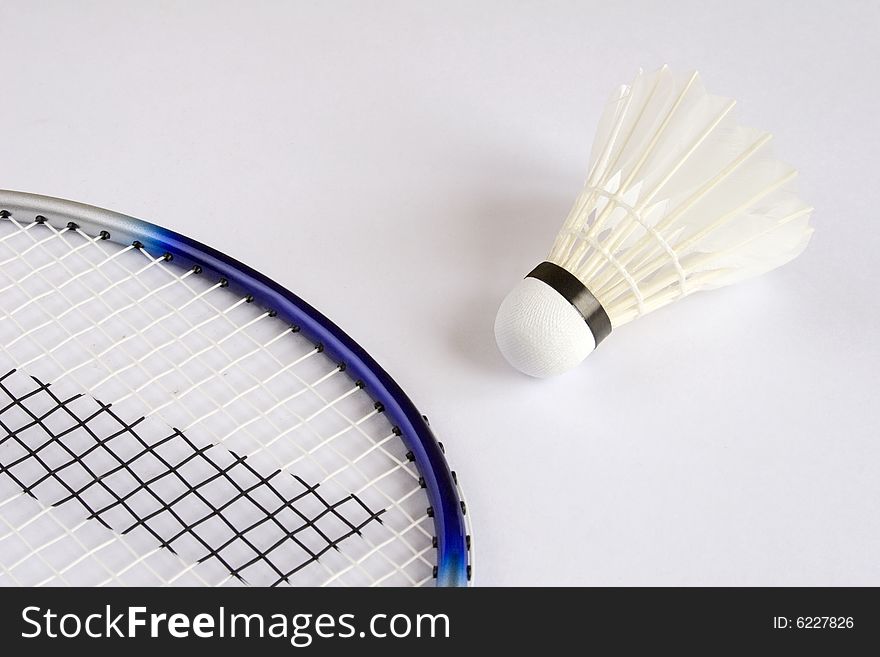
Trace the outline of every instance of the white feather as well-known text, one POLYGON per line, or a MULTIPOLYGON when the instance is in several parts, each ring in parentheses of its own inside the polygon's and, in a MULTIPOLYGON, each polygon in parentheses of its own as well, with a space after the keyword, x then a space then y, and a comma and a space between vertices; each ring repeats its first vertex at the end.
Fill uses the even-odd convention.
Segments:
POLYGON ((772 157, 769 134, 735 124, 731 100, 706 94, 697 73, 679 76, 665 67, 653 73, 640 73, 630 85, 614 93, 599 124, 586 183, 559 234, 548 259, 575 274, 602 303, 615 328, 692 292, 733 283, 783 265, 803 251, 812 231, 809 225, 810 207, 796 196, 791 185, 797 171, 772 157))

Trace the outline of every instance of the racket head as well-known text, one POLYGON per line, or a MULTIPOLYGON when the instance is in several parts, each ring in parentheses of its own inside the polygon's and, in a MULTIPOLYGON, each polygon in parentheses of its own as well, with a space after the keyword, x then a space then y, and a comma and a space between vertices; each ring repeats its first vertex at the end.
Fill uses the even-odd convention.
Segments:
POLYGON ((285 322, 317 345, 319 351, 339 365, 340 369, 374 400, 377 408, 388 420, 407 451, 406 455, 417 471, 428 505, 424 512, 432 519, 436 549, 433 575, 438 586, 464 586, 470 581, 470 536, 466 521, 466 508, 459 491, 456 477, 447 464, 442 444, 435 439, 427 421, 398 385, 361 346, 321 313, 284 287, 249 267, 218 251, 168 229, 122 214, 71 201, 22 192, 0 191, 0 221, 14 221, 19 228, 38 223, 56 232, 73 231, 80 235, 113 243, 125 248, 133 247, 150 255, 171 262, 178 271, 197 272, 201 276, 218 281, 231 292, 262 308, 277 320, 285 322))

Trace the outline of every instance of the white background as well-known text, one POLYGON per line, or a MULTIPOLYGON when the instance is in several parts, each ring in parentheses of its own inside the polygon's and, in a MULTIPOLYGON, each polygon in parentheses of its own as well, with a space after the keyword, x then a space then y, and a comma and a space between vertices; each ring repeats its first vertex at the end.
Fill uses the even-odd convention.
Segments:
POLYGON ((880 95, 878 81, 880 6, 877 1, 473 2, 0 2, 0 186, 75 199, 133 214, 190 235, 258 268, 316 305, 364 344, 428 413, 468 494, 476 541, 478 584, 880 585, 880 448, 878 256, 880 252, 880 95), (497 305, 512 285, 544 256, 583 179, 594 126, 608 94, 641 66, 652 69, 666 62, 676 69, 700 68, 709 91, 738 98, 743 121, 775 132, 777 151, 800 168, 802 195, 816 206, 814 240, 800 260, 761 279, 689 299, 618 330, 579 370, 552 381, 532 381, 510 370, 495 349, 492 326, 497 305))

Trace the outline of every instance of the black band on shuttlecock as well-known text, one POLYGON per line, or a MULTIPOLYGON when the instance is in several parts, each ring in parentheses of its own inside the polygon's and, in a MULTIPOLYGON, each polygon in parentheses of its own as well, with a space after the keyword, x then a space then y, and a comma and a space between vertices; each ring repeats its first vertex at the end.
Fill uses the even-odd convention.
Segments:
POLYGON ((531 277, 541 281, 555 290, 579 312, 587 324, 594 337, 596 346, 609 335, 612 329, 611 321, 602 305, 590 291, 578 278, 562 267, 553 263, 545 261, 536 266, 526 277, 531 277))

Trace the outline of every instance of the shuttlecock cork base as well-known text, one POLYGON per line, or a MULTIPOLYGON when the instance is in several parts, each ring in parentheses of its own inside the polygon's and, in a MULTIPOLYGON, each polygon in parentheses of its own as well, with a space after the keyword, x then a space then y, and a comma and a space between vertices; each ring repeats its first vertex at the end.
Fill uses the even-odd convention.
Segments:
POLYGON ((508 295, 502 303, 496 318, 495 333, 499 349, 510 364, 520 371, 533 377, 542 378, 560 374, 578 365, 612 330, 610 319, 599 301, 575 276, 556 264, 544 261, 533 269, 508 295))

